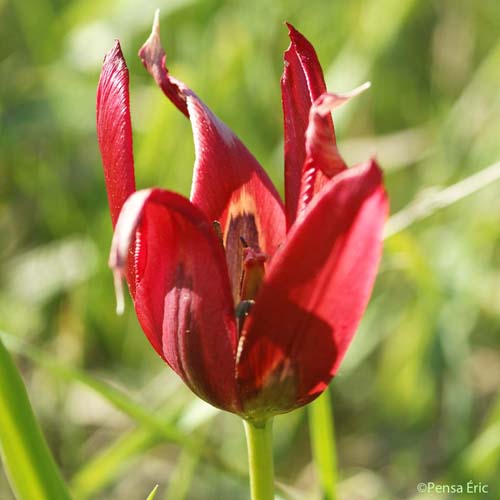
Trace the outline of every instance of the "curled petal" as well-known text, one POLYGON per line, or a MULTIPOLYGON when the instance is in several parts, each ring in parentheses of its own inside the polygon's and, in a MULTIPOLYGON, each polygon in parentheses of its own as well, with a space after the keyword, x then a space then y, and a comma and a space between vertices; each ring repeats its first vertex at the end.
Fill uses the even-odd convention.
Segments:
POLYGON ((190 90, 180 81, 171 76, 166 68, 166 54, 161 43, 159 28, 159 9, 156 9, 152 32, 148 39, 140 50, 139 55, 144 65, 148 71, 153 77, 157 84, 176 107, 187 117, 189 117, 189 112, 187 106, 186 92, 190 90))
POLYGON ((119 218, 113 240, 110 258, 110 264, 118 278, 124 274, 129 243, 136 239, 136 281, 135 307, 138 318, 149 341, 158 353, 197 395, 216 406, 231 411, 238 411, 235 387, 235 372, 236 330, 233 305, 222 247, 210 223, 190 201, 174 193, 156 189, 135 192, 125 204, 119 218))
POLYGON ((196 156, 191 196, 192 203, 202 210, 210 221, 218 221, 226 250, 228 268, 235 300, 238 292, 242 261, 242 248, 240 244, 241 235, 253 249, 272 255, 284 238, 285 232, 284 210, 279 195, 262 167, 230 129, 184 84, 170 75, 165 65, 166 56, 160 40, 159 27, 159 18, 157 12, 151 34, 139 53, 144 64, 166 96, 190 119, 193 132, 196 156))
POLYGON ((328 181, 332 177, 345 170, 345 164, 339 153, 336 143, 332 141, 330 124, 331 120, 331 112, 335 109, 361 93, 370 87, 370 82, 366 83, 347 93, 324 93, 314 101, 310 109, 308 126, 305 135, 306 158, 304 163, 298 211, 299 214, 328 181))
POLYGON ((237 356, 237 382, 245 413, 261 412, 263 408, 270 413, 284 412, 307 403, 320 394, 338 369, 369 299, 381 254, 383 226, 387 215, 388 205, 380 171, 375 162, 371 162, 348 170, 333 178, 310 204, 289 232, 286 243, 274 259, 243 330, 237 356))
POLYGON ((305 134, 306 142, 306 158, 305 162, 306 168, 312 165, 316 165, 329 179, 344 169, 344 164, 340 157, 335 143, 331 141, 328 121, 331 111, 345 103, 370 87, 371 83, 367 82, 366 83, 348 93, 325 93, 315 100, 311 107, 309 115, 309 123, 305 134))
MULTIPOLYGON (((284 55, 285 66, 281 81, 282 101, 284 118, 285 150, 285 194, 287 226, 291 226, 296 217, 301 189, 301 182, 303 175, 303 169, 306 158, 305 135, 308 126, 310 109, 313 102, 326 92, 326 87, 321 67, 314 49, 308 40, 291 25, 287 23, 291 43, 284 55)), ((325 134, 334 146, 336 142, 333 123, 331 116, 325 116, 323 129, 325 134)), ((346 168, 339 156, 339 168, 346 168)))

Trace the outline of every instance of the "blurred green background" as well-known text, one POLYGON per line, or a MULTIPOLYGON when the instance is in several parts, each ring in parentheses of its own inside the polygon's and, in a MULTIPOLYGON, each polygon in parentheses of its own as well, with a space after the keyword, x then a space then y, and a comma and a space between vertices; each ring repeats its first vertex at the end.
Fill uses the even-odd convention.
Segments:
MULTIPOLYGON (((315 44, 330 91, 345 91, 369 79, 373 88, 334 115, 340 149, 351 165, 376 153, 384 169, 393 214, 415 199, 426 200, 441 188, 468 177, 500 159, 500 2, 496 0, 312 0, 304 1, 131 0, 0 0, 0 332, 23 374, 33 406, 55 456, 77 499, 143 499, 158 482, 157 500, 248 499, 248 484, 239 474, 246 469, 245 441, 239 418, 215 411, 195 399, 155 354, 141 332, 129 301, 124 317, 116 317, 111 275, 106 264, 112 232, 95 133, 95 91, 102 58, 119 37, 130 70, 137 185, 143 187, 157 185, 188 194, 194 156, 189 122, 161 95, 135 54, 149 33, 155 7, 160 7, 162 36, 172 73, 190 85, 243 140, 282 190, 282 121, 279 84, 283 52, 289 43, 283 21, 289 20, 315 44)), ((435 498, 415 491, 419 481, 463 485, 469 480, 489 485, 489 493, 476 498, 500 498, 500 355, 500 184, 493 184, 388 238, 373 298, 348 357, 331 386, 337 437, 341 499, 384 499, 435 498)), ((320 499, 311 456, 306 411, 302 410, 275 419, 275 454, 277 478, 289 489, 291 498, 320 499)), ((0 499, 14 499, 0 467, 0 499)))

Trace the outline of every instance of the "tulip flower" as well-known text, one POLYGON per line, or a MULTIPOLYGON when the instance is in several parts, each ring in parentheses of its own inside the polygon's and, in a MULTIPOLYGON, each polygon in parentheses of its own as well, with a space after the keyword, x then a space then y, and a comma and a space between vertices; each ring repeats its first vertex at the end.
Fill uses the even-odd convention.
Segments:
MULTIPOLYGON (((160 39, 157 13, 151 35, 139 52, 142 62, 164 94, 191 121, 196 158, 190 199, 160 188, 136 190, 134 177, 128 71, 118 41, 104 61, 97 94, 97 129, 114 232, 109 263, 115 275, 119 309, 123 307, 121 280, 126 278, 141 327, 158 355, 175 371, 195 394, 217 407, 238 414, 257 428, 264 427, 269 418, 309 403, 325 390, 341 363, 369 299, 381 255, 382 229, 389 209, 381 172, 374 159, 348 169, 337 148, 331 110, 365 89, 366 85, 346 94, 328 93, 314 47, 296 30, 288 24, 291 43, 284 55, 285 67, 281 82, 285 140, 285 204, 259 163, 236 136, 190 88, 169 73, 160 39)), ((257 492, 259 486, 252 485, 253 498, 272 498, 257 492)))

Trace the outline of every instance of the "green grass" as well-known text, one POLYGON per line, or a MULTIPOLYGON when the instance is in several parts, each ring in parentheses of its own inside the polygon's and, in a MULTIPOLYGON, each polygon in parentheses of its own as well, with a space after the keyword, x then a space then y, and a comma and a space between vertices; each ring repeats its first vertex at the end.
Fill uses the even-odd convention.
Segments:
POLYGON ((0 454, 12 488, 19 500, 45 500, 51 498, 65 500, 70 498, 68 491, 64 482, 49 450, 32 409, 22 380, 8 352, 0 340, 0 454))

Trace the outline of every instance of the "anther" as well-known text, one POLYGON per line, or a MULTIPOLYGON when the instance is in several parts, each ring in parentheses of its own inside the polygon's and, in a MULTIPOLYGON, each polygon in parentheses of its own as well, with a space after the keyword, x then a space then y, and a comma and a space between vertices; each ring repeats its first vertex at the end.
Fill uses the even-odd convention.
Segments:
POLYGON ((255 302, 254 300, 243 300, 236 306, 235 313, 236 321, 238 334, 241 334, 243 327, 244 323, 250 312, 255 302))

